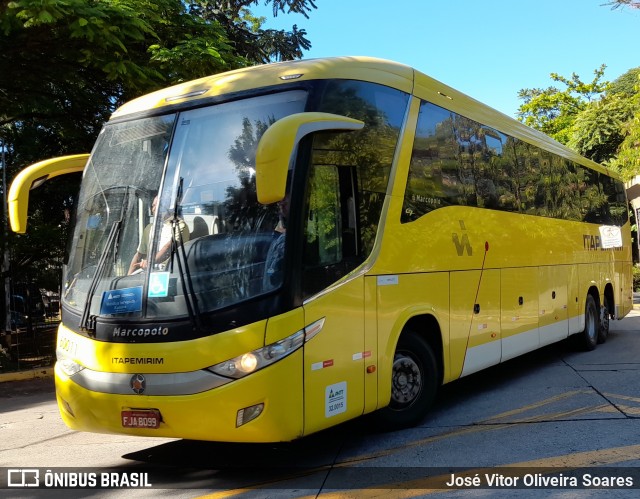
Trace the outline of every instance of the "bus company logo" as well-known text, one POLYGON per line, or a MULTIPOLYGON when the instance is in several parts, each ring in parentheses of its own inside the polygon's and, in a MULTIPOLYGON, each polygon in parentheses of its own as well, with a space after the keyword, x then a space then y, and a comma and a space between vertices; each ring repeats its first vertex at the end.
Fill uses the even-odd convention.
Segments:
POLYGON ((452 233, 452 241, 455 246, 458 256, 463 256, 466 251, 468 256, 472 256, 473 250, 469 240, 468 234, 466 232, 465 234, 466 228, 463 220, 459 220, 460 227, 463 232, 461 236, 457 233, 452 233))
POLYGON ((135 394, 141 394, 145 391, 146 387, 146 381, 145 377, 141 374, 134 374, 130 380, 130 386, 135 394))
POLYGON ((119 327, 114 327, 112 334, 113 338, 128 337, 137 337, 139 338, 150 337, 167 336, 169 333, 169 328, 165 327, 157 326, 155 327, 135 327, 131 328, 119 327))

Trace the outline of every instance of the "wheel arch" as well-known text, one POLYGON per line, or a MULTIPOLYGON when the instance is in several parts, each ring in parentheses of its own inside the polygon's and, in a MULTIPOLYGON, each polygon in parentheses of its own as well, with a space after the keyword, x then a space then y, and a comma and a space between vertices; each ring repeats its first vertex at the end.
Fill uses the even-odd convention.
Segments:
POLYGON ((616 304, 615 299, 615 295, 613 286, 612 282, 608 282, 605 286, 604 292, 603 294, 607 299, 611 308, 609 312, 612 316, 614 313, 616 304))
POLYGON ((423 314, 413 316, 405 323, 398 338, 398 342, 402 336, 406 334, 416 334, 426 341, 432 349, 436 359, 439 377, 438 384, 441 385, 444 377, 444 352, 441 328, 436 318, 431 314, 423 314))
POLYGON ((591 295, 595 301, 596 302, 596 306, 599 308, 601 304, 600 293, 597 286, 593 283, 588 290, 586 295, 591 295))
POLYGON ((379 371, 379 408, 373 419, 387 429, 398 429, 413 426, 425 417, 434 401, 443 379, 445 352, 446 345, 443 344, 442 329, 436 317, 428 312, 402 316, 405 320, 398 320, 385 348, 390 362, 384 362, 379 371))

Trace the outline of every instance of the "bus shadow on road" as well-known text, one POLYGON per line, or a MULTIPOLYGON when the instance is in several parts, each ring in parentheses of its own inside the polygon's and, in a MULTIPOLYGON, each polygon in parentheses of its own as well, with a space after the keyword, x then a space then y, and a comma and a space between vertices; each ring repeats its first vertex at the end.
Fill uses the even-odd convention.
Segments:
POLYGON ((121 456, 131 462, 133 468, 141 467, 155 470, 162 469, 162 485, 180 484, 180 487, 231 489, 237 488, 320 489, 334 465, 346 438, 365 431, 361 420, 355 420, 319 433, 291 442, 256 444, 177 440, 121 456))

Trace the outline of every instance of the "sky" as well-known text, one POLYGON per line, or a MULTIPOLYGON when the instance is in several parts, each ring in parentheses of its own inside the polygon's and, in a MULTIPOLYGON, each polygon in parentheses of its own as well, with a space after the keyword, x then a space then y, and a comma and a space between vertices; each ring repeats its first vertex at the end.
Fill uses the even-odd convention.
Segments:
POLYGON ((406 64, 514 118, 522 101, 518 97, 518 90, 525 88, 546 88, 553 85, 564 90, 563 84, 553 82, 549 74, 554 73, 569 77, 576 72, 584 82, 590 82, 600 64, 607 64, 604 80, 613 81, 630 69, 640 66, 640 10, 628 8, 612 10, 604 0, 314 0, 317 7, 307 20, 303 15, 281 14, 273 19, 271 5, 261 6, 264 0, 260 0, 260 6, 251 9, 254 14, 267 17, 264 28, 290 29, 293 24, 306 31, 313 48, 304 53, 304 59, 335 56, 373 56, 406 64))

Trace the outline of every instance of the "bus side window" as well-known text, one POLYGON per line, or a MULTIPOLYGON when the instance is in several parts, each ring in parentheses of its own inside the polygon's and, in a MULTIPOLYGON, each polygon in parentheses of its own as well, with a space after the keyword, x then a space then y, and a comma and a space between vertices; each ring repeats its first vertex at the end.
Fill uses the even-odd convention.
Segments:
POLYGON ((363 213, 358 207, 366 193, 357 191, 356 168, 343 165, 313 165, 310 174, 305 205, 303 263, 303 293, 306 298, 320 291, 349 273, 364 261, 359 218, 363 213))
POLYGON ((330 165, 320 165, 313 168, 310 175, 305 223, 305 247, 304 258, 306 267, 315 267, 335 264, 342 260, 342 251, 339 180, 337 167, 330 165))

